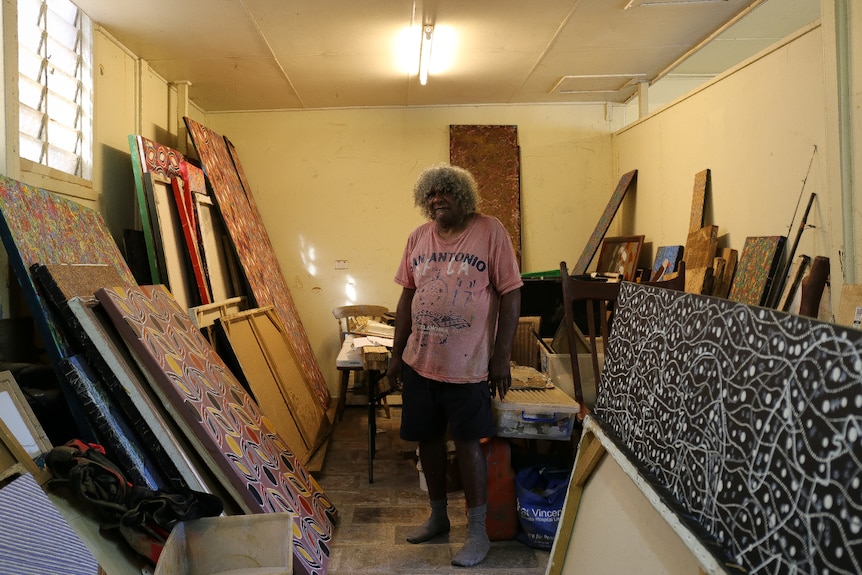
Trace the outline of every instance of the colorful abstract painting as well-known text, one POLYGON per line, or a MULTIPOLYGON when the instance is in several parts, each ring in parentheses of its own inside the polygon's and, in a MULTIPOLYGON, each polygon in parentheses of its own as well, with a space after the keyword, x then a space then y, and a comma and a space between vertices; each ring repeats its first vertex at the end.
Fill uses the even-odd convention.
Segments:
POLYGON ((133 349, 148 375, 151 384, 203 459, 250 512, 294 512, 297 516, 297 526, 294 534, 295 572, 305 575, 324 575, 327 569, 336 510, 317 483, 273 430, 272 425, 189 318, 163 286, 144 286, 117 290, 109 289, 98 290, 96 296, 127 344, 133 349))
POLYGON ((509 232, 518 261, 521 262, 520 150, 516 125, 450 125, 450 164, 468 169, 475 178, 478 188, 478 212, 496 217, 509 232))
POLYGON ((660 246, 656 251, 656 255, 652 269, 650 281, 661 281, 666 274, 676 271, 679 262, 683 260, 684 246, 678 245, 673 246, 660 246))
POLYGON ((732 301, 753 305, 764 305, 770 289, 772 281, 782 256, 782 252, 786 238, 782 236, 765 236, 763 237, 750 237, 746 238, 728 298, 732 301))
POLYGON ((632 170, 621 177, 603 213, 575 265, 570 271, 571 275, 580 275, 586 273, 600 246, 603 239, 627 192, 636 183, 637 170, 632 170))
POLYGON ((99 213, 89 208, 51 193, 0 175, 0 234, 11 264, 50 358, 54 364, 71 355, 69 344, 52 315, 48 304, 38 291, 29 270, 33 264, 105 264, 113 267, 126 284, 134 285, 135 281, 118 248, 99 213))
POLYGON ((233 157, 224 138, 206 127, 186 117, 187 128, 203 165, 204 171, 214 195, 226 229, 234 245, 241 269, 252 293, 253 305, 258 307, 273 306, 291 339, 291 344, 317 397, 324 409, 328 408, 331 396, 286 283, 272 245, 251 194, 247 194, 235 165, 238 160, 233 157))
POLYGON ((681 521, 720 550, 719 558, 729 571, 757 574, 820 573, 847 575, 859 573, 862 562, 862 489, 862 441, 862 331, 770 309, 623 282, 620 292, 594 414, 627 449, 643 471, 678 509, 681 521))

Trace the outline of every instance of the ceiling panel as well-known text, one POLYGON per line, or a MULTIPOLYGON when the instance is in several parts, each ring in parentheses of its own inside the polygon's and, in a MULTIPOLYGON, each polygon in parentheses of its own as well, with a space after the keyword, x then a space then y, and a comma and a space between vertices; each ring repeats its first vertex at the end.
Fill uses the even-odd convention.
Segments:
POLYGON ((685 61, 678 73, 705 74, 723 70, 778 38, 782 38, 818 17, 820 0, 737 0, 687 1, 647 0, 640 6, 624 9, 631 0, 542 0, 538 3, 519 0, 291 0, 149 0, 145 3, 96 0, 77 0, 77 4, 105 29, 168 81, 190 81, 189 99, 206 111, 367 106, 397 106, 592 101, 625 102, 635 92, 629 88, 612 93, 602 89, 608 74, 629 73, 650 82, 701 41, 722 29, 740 12, 751 12, 741 23, 729 28, 719 41, 685 61), (419 41, 415 28, 412 47, 396 49, 398 33, 422 22, 435 23, 435 56, 447 26, 458 36, 449 69, 432 72, 428 84, 420 87, 417 76, 419 41), (581 77, 577 93, 561 94, 552 90, 566 76, 596 76, 595 85, 581 77), (397 62, 405 57, 412 65, 399 67, 397 62), (729 34, 736 30, 738 42, 729 34))

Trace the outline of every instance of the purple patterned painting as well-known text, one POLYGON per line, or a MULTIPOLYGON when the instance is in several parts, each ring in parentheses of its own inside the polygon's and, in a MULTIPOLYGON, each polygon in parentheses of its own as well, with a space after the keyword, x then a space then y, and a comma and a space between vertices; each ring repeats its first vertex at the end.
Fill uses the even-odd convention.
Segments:
POLYGON ((327 569, 336 510, 318 484, 290 451, 254 402, 164 286, 143 286, 127 288, 99 290, 95 295, 128 345, 133 349, 148 373, 153 387, 202 457, 250 512, 294 512, 297 516, 297 527, 294 534, 295 573, 306 575, 324 575, 327 569))
POLYGON ((113 266, 125 283, 135 285, 133 276, 99 213, 73 201, 0 175, 0 234, 11 264, 52 362, 56 362, 71 355, 68 345, 51 316, 49 305, 37 290, 29 269, 34 264, 105 264, 113 266))
POLYGON ((255 305, 261 307, 272 305, 290 337, 291 344, 317 397, 324 409, 328 408, 330 400, 329 391, 282 273, 272 245, 251 194, 247 194, 234 163, 239 161, 236 157, 232 157, 224 138, 206 127, 186 117, 185 121, 211 187, 227 230, 234 244, 241 268, 250 287, 255 305))
POLYGON ((637 169, 623 174, 595 228, 574 267, 570 270, 571 275, 580 275, 586 273, 605 235, 629 188, 634 184, 637 174, 637 169))

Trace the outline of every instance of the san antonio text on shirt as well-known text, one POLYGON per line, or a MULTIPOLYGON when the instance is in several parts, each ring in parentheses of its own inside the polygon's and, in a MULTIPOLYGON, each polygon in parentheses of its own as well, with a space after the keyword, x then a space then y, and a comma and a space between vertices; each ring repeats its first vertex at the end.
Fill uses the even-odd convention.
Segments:
POLYGON ((412 265, 414 271, 419 270, 420 266, 425 266, 423 272, 430 268, 430 264, 435 263, 446 263, 449 267, 453 263, 461 263, 459 274, 462 270, 465 274, 470 266, 475 267, 477 271, 484 272, 487 268, 487 263, 475 255, 462 252, 435 252, 428 255, 424 253, 413 258, 412 265))

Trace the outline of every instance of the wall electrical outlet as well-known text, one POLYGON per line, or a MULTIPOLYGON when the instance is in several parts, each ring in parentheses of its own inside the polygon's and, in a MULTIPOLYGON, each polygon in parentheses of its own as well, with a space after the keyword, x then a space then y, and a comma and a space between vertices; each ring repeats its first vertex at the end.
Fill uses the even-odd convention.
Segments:
POLYGON ((344 270, 349 268, 349 265, 348 260, 335 260, 335 269, 338 270, 344 270))

